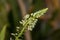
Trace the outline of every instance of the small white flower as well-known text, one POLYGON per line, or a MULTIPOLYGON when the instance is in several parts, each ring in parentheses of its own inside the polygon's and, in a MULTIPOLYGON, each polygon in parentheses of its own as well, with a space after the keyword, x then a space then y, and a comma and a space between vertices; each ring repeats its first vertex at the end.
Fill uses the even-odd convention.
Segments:
POLYGON ((28 26, 28 30, 32 31, 32 30, 31 26, 28 26))
POLYGON ((11 36, 10 39, 11 40, 13 40, 11 36))
POLYGON ((24 24, 20 21, 19 20, 20 24, 24 24))
POLYGON ((18 33, 15 33, 15 35, 18 35, 18 33))
POLYGON ((13 34, 12 32, 11 35, 15 36, 14 32, 13 34))
POLYGON ((21 27, 16 27, 18 29, 21 27))
POLYGON ((18 28, 17 31, 19 32, 18 28))
POLYGON ((25 19, 29 18, 29 14, 28 14, 23 18, 25 19))
POLYGON ((33 16, 33 13, 31 13, 31 16, 33 16))

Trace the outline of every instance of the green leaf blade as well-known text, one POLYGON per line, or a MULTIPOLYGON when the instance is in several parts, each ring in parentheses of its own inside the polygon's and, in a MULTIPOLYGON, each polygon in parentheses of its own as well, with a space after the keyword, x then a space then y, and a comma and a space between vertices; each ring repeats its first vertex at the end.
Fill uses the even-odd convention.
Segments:
POLYGON ((6 28, 6 24, 1 31, 0 34, 0 40, 4 40, 5 38, 6 28))

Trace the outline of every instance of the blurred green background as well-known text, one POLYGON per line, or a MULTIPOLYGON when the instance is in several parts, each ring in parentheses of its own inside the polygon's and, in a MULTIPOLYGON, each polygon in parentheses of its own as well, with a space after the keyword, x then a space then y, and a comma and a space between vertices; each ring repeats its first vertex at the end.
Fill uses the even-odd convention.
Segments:
POLYGON ((42 9, 47 8, 48 8, 48 9, 47 13, 39 18, 37 23, 36 23, 35 27, 32 31, 26 30, 26 32, 24 34, 22 39, 25 40, 60 40, 60 0, 0 0, 0 33, 1 31, 4 27, 4 25, 8 24, 7 28, 6 26, 6 30, 5 37, 6 35, 5 40, 10 40, 10 37, 15 38, 10 34, 14 32, 15 33, 16 31, 16 27, 19 26, 20 26, 19 23, 20 20, 24 18, 22 17, 26 15, 27 14, 31 14, 29 13, 35 12, 42 9))

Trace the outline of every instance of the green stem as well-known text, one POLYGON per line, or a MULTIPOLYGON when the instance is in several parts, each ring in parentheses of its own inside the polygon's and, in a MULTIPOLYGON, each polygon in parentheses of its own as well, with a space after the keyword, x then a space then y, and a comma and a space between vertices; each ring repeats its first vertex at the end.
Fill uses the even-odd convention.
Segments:
POLYGON ((15 40, 19 40, 17 36, 15 40))
POLYGON ((21 37, 21 36, 23 33, 26 27, 26 26, 21 30, 21 34, 20 32, 19 34, 16 38, 15 40, 20 40, 17 38, 21 37))
POLYGON ((25 24, 25 25, 19 34, 16 38, 15 40, 20 40, 17 38, 21 37, 21 36, 25 30, 27 26, 29 19, 25 24))

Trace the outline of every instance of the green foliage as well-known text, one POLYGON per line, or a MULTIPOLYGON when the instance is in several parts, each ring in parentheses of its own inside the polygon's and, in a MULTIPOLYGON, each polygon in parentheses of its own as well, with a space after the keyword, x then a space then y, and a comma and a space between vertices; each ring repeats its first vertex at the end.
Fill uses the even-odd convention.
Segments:
POLYGON ((7 22, 8 18, 7 20, 8 13, 7 13, 5 5, 6 5, 6 0, 0 0, 0 32, 6 23, 7 25, 8 20, 7 22))
POLYGON ((4 40, 5 38, 6 29, 7 25, 4 25, 4 26, 0 33, 0 40, 4 40))
POLYGON ((0 0, 0 40, 5 40, 6 26, 8 26, 4 24, 8 24, 8 19, 7 18, 8 14, 6 8, 5 4, 6 6, 6 0, 0 0))

